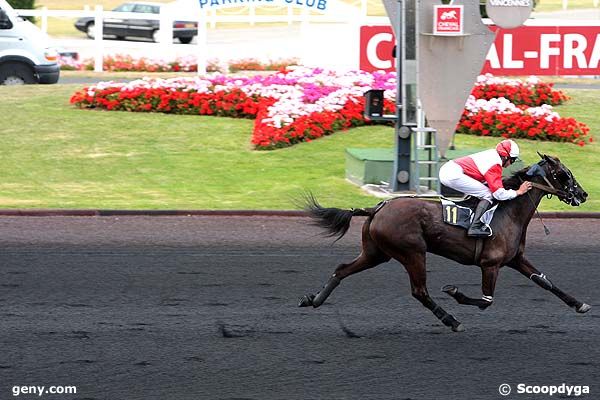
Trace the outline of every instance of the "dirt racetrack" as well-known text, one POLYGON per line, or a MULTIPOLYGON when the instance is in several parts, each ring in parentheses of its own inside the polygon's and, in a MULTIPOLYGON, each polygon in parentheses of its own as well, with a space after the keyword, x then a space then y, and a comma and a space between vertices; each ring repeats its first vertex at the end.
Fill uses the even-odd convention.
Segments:
POLYGON ((528 237, 528 256, 558 287, 593 306, 591 311, 581 316, 524 277, 507 268, 500 271, 494 305, 485 311, 459 305, 438 290, 445 284, 454 284, 473 297, 480 297, 480 273, 477 267, 465 267, 432 255, 428 259, 428 286, 435 300, 465 325, 465 333, 453 333, 410 296, 408 277, 396 261, 351 277, 342 283, 324 306, 316 310, 295 307, 299 296, 318 290, 337 264, 353 259, 359 248, 361 219, 355 219, 348 235, 333 246, 302 218, 230 217, 112 217, 90 218, 64 217, 2 217, 0 221, 0 399, 32 399, 38 396, 12 396, 11 387, 25 385, 76 385, 77 395, 45 395, 47 399, 171 400, 200 399, 499 399, 498 386, 506 382, 514 388, 510 399, 551 398, 547 395, 515 394, 517 385, 588 385, 592 394, 578 398, 600 399, 600 220, 546 220, 553 234, 544 236, 540 223, 533 220, 528 237))

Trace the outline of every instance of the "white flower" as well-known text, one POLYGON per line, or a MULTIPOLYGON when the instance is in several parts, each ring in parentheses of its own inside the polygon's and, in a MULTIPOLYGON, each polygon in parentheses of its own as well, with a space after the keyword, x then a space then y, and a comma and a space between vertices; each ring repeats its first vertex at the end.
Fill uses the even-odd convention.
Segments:
POLYGON ((490 99, 490 100, 481 99, 477 99, 472 95, 470 95, 465 105, 465 109, 470 113, 475 114, 481 111, 503 113, 522 113, 522 110, 512 103, 507 99, 503 97, 490 99))
POLYGON ((202 93, 228 92, 234 89, 241 89, 246 95, 275 99, 276 101, 267 111, 267 116, 262 122, 278 128, 293 123, 295 119, 316 112, 330 111, 337 112, 349 101, 362 97, 367 90, 372 89, 374 85, 388 89, 385 93, 386 99, 395 100, 396 75, 380 71, 373 73, 361 71, 349 71, 341 72, 303 67, 295 67, 286 74, 273 74, 274 79, 258 79, 240 76, 232 78, 217 74, 207 77, 181 77, 168 79, 150 78, 146 77, 126 83, 102 82, 89 88, 88 92, 91 96, 97 90, 117 87, 122 91, 132 91, 138 89, 156 89, 190 91, 202 93), (296 82, 293 84, 285 84, 285 82, 296 82), (310 101, 306 96, 310 92, 310 101))

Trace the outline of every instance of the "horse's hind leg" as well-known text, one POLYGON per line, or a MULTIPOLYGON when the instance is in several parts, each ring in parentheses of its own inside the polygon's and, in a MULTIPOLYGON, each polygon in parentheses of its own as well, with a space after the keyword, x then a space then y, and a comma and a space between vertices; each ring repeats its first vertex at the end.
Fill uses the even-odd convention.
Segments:
POLYGON ((532 265, 525 257, 521 256, 511 262, 508 265, 521 273, 533 281, 542 288, 548 290, 559 298, 569 306, 575 309, 579 313, 584 313, 590 310, 591 306, 585 303, 579 301, 573 297, 565 293, 555 285, 543 274, 532 265))
POLYGON ((412 295, 434 314, 444 325, 451 327, 453 331, 460 332, 465 330, 464 326, 451 315, 446 312, 443 308, 436 304, 429 294, 426 285, 426 274, 425 253, 414 253, 410 254, 401 254, 393 257, 403 264, 409 275, 410 279, 412 295))
POLYGON ((301 307, 309 307, 307 306, 319 307, 339 284, 346 277, 376 266, 382 263, 389 261, 391 257, 388 256, 379 249, 372 240, 368 231, 369 221, 363 225, 362 251, 360 255, 350 263, 340 264, 321 290, 315 295, 311 294, 303 296, 300 300, 298 306, 301 307))
POLYGON ((482 267, 482 289, 483 295, 481 299, 470 298, 458 290, 457 286, 451 285, 447 285, 442 288, 442 291, 455 299, 459 304, 476 306, 483 310, 490 306, 492 304, 496 281, 498 273, 499 267, 495 266, 490 267, 482 267))
POLYGON ((341 280, 351 275, 376 266, 390 259, 387 257, 372 257, 372 255, 361 253, 358 257, 351 262, 346 264, 340 264, 324 286, 316 295, 306 295, 301 298, 298 307, 305 307, 309 306, 318 307, 325 301, 336 287, 340 284, 341 280))

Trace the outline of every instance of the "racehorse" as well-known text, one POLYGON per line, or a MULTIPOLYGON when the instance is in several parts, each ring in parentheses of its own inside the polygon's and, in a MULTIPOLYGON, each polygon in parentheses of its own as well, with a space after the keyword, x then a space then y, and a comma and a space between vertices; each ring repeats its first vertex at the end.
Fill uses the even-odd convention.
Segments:
POLYGON ((460 304, 472 305, 484 310, 492 304, 496 281, 501 267, 507 266, 516 270, 555 295, 579 313, 586 313, 592 307, 581 302, 561 290, 531 264, 524 254, 527 228, 542 198, 546 195, 555 195, 563 202, 575 207, 585 202, 588 195, 579 184, 571 172, 558 158, 538 153, 541 159, 538 163, 519 171, 504 181, 505 188, 517 189, 524 180, 532 181, 533 188, 526 194, 500 204, 491 223, 494 234, 491 238, 480 239, 468 237, 464 229, 443 222, 441 204, 417 198, 400 197, 385 202, 374 208, 344 210, 336 208, 324 208, 309 194, 306 200, 306 209, 316 225, 325 229, 329 236, 343 237, 347 231, 353 216, 368 216, 362 227, 362 252, 350 263, 340 264, 322 289, 314 295, 306 295, 300 299, 299 307, 319 307, 344 278, 384 263, 394 258, 404 266, 409 275, 412 295, 434 314, 444 324, 456 332, 465 330, 462 324, 438 305, 429 295, 426 284, 426 253, 430 252, 466 265, 476 265, 481 268, 483 298, 477 299, 468 297, 451 285, 444 286, 443 290, 460 304), (481 250, 476 252, 477 245, 481 250))

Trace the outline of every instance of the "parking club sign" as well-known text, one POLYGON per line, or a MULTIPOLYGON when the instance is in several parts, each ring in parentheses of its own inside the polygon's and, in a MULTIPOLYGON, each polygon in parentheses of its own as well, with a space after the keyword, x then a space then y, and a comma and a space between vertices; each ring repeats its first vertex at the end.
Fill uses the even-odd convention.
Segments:
POLYGON ((323 12, 327 10, 327 0, 199 0, 200 9, 217 9, 230 7, 243 6, 251 4, 256 6, 265 5, 279 5, 290 6, 300 8, 306 8, 315 11, 323 12))
POLYGON ((434 5, 434 19, 433 26, 435 35, 459 35, 463 33, 463 25, 464 20, 463 5, 434 5))

